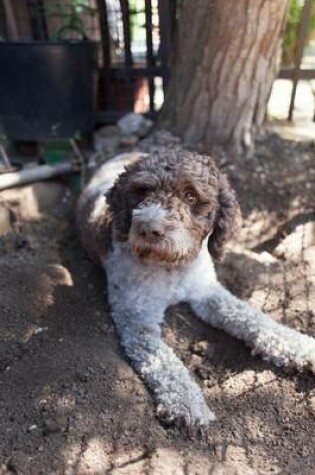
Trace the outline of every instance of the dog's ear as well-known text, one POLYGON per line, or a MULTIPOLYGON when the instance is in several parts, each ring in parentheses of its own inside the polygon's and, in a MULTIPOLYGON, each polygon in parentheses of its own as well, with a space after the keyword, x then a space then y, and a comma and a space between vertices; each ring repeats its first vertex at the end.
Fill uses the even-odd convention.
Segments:
POLYGON ((241 223, 241 214, 239 205, 234 191, 230 185, 225 175, 221 174, 220 173, 219 180, 218 204, 215 215, 212 232, 208 240, 208 250, 214 259, 218 260, 222 257, 225 244, 233 235, 239 227, 241 223))
POLYGON ((112 209, 114 209, 121 206, 122 204, 122 200, 124 197, 124 190, 127 180, 127 174, 125 170, 124 172, 119 175, 116 179, 113 185, 105 194, 106 200, 112 209))
POLYGON ((128 203, 128 199, 126 195, 126 187, 128 180, 128 174, 126 170, 117 178, 114 184, 105 194, 106 200, 112 213, 113 218, 113 222, 118 233, 123 237, 128 234, 131 222, 131 217, 129 208, 128 203))

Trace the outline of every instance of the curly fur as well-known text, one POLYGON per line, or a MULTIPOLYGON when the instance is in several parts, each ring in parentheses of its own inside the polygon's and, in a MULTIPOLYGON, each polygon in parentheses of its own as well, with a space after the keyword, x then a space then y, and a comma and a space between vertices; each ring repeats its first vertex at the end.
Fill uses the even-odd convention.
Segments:
POLYGON ((157 415, 168 423, 184 424, 191 430, 206 428, 214 416, 204 398, 201 390, 184 365, 162 339, 162 326, 167 306, 183 301, 189 302, 198 317, 215 327, 223 329, 235 337, 243 340, 257 353, 277 365, 315 371, 315 340, 275 321, 269 316, 235 297, 218 282, 212 259, 221 257, 224 246, 239 224, 240 212, 236 197, 225 176, 220 173, 211 158, 182 150, 171 151, 165 150, 148 155, 140 153, 122 155, 105 164, 97 173, 80 198, 77 215, 77 219, 83 243, 91 255, 97 258, 106 269, 110 304, 113 319, 123 347, 131 363, 147 384, 157 402, 157 415))
MULTIPOLYGON (((181 259, 190 260, 196 256, 200 248, 200 244, 205 237, 209 236, 208 248, 214 259, 219 259, 222 255, 225 244, 238 227, 240 220, 240 210, 234 192, 231 188, 225 176, 221 174, 210 157, 182 150, 175 153, 169 151, 156 153, 127 167, 125 172, 121 174, 114 186, 107 194, 107 199, 114 216, 113 218, 118 240, 127 240, 132 226, 132 211, 141 203, 142 208, 158 203, 162 207, 169 211, 167 219, 170 225, 180 230, 178 234, 183 236, 188 229, 191 240, 191 247, 181 256, 175 252, 174 247, 170 246, 169 261, 176 262, 181 259), (191 191, 197 196, 197 202, 192 206, 188 206, 183 198, 186 191, 191 191)), ((163 258, 164 262, 168 253, 164 252, 163 258)))
POLYGON ((208 248, 214 259, 220 260, 222 257, 225 245, 231 238, 240 225, 241 218, 235 193, 230 186, 226 177, 222 173, 219 180, 218 203, 213 232, 210 237, 208 243, 208 248))

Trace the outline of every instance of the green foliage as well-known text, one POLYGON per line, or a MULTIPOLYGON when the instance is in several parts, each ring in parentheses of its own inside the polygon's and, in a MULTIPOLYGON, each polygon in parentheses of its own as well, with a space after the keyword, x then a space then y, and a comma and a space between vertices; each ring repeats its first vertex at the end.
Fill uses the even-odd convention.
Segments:
MULTIPOLYGON (((291 0, 290 3, 287 21, 285 31, 283 45, 283 52, 282 61, 284 65, 292 65, 296 56, 296 52, 298 33, 299 24, 303 8, 304 2, 300 0, 291 0)), ((312 8, 310 17, 308 25, 308 34, 307 43, 310 38, 310 34, 314 31, 315 27, 315 1, 313 0, 312 8)))
POLYGON ((97 9, 90 7, 89 0, 71 0, 71 2, 65 4, 61 1, 54 2, 45 4, 40 10, 36 7, 36 13, 42 14, 47 19, 54 19, 57 26, 53 30, 50 36, 50 40, 71 39, 75 35, 76 38, 87 39, 84 21, 82 14, 87 13, 91 16, 97 15, 97 9))
POLYGON ((146 36, 145 27, 146 23, 145 8, 145 4, 144 0, 129 0, 128 5, 129 3, 129 7, 130 17, 129 15, 130 23, 130 29, 131 37, 132 41, 141 41, 141 40, 145 41, 146 36))

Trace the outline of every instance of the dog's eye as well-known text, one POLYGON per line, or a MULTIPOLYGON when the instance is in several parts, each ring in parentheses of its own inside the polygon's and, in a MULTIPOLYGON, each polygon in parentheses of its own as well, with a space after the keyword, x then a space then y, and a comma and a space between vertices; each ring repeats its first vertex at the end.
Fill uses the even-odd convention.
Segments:
POLYGON ((195 194, 191 191, 187 191, 184 195, 184 197, 183 197, 186 204, 193 205, 197 202, 197 198, 195 194))

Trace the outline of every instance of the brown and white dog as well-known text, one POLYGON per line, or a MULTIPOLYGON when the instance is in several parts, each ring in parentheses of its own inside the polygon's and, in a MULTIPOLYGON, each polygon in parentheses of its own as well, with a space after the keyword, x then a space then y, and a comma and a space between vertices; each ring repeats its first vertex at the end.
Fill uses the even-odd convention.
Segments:
POLYGON ((157 415, 164 421, 186 426, 191 430, 206 428, 215 415, 209 408, 199 387, 183 364, 161 338, 161 333, 165 310, 170 305, 182 301, 188 302, 198 317, 210 324, 244 341, 257 353, 278 366, 294 367, 299 370, 309 369, 315 373, 315 340, 275 321, 269 316, 236 298, 217 281, 213 260, 221 256, 225 244, 240 223, 240 211, 235 195, 225 176, 221 174, 210 157, 180 149, 153 152, 149 154, 135 153, 122 155, 111 160, 101 167, 80 197, 77 216, 82 242, 93 259, 99 261, 106 270, 112 316, 123 347, 131 363, 150 389, 157 404, 157 415))

